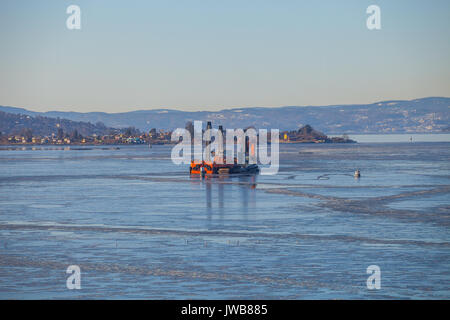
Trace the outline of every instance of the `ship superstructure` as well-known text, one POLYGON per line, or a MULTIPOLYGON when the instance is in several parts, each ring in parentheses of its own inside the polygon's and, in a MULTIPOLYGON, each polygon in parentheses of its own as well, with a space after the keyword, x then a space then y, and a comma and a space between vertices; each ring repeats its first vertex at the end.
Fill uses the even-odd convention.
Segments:
MULTIPOLYGON (((240 164, 237 157, 234 157, 232 163, 227 163, 226 151, 224 151, 223 141, 217 146, 217 151, 211 152, 206 152, 204 160, 197 160, 195 159, 191 161, 190 170, 190 174, 210 175, 236 174, 255 174, 259 172, 259 168, 257 164, 249 164, 249 156, 254 157, 256 150, 255 144, 249 141, 248 137, 245 137, 245 163, 240 164)), ((206 145, 207 149, 211 142, 211 138, 210 133, 212 129, 212 124, 208 120, 205 134, 206 145)), ((219 130, 223 138, 224 136, 224 131, 222 126, 219 126, 219 130)))

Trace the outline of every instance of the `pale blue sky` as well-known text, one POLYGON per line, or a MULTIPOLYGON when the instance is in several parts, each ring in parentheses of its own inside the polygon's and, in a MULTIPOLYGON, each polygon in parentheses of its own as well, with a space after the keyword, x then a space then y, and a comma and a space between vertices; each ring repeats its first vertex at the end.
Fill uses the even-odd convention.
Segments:
POLYGON ((351 103, 366 103, 388 99, 411 99, 429 96, 450 96, 450 1, 446 0, 370 0, 277 1, 249 0, 108 1, 104 0, 43 1, 1 0, 0 8, 0 105, 18 106, 40 111, 55 110, 120 112, 139 109, 172 108, 187 110, 215 110, 231 107, 254 106, 315 105, 351 103), (382 31, 369 31, 366 27, 366 9, 371 3, 381 6, 382 31), (82 30, 66 29, 66 8, 71 4, 80 5, 82 13, 82 30))

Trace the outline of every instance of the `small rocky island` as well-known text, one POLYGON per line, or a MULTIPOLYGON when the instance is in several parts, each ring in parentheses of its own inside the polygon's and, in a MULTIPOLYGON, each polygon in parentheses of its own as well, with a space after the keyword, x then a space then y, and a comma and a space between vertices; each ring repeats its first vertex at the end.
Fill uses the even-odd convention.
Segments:
POLYGON ((329 137, 323 133, 314 129, 310 125, 306 125, 301 128, 297 130, 289 131, 284 131, 280 133, 280 143, 356 143, 356 141, 350 139, 346 134, 341 137, 329 137))

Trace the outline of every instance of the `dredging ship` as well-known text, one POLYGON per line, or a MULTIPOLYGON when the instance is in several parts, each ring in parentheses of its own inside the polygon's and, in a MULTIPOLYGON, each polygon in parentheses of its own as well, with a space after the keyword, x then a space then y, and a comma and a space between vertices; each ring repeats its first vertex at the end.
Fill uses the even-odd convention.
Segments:
MULTIPOLYGON (((245 164, 239 164, 235 156, 233 163, 226 163, 226 155, 223 149, 223 145, 219 148, 219 152, 209 155, 208 153, 205 160, 192 160, 190 166, 190 175, 217 175, 240 174, 256 174, 260 171, 258 165, 254 164, 249 164, 249 155, 255 156, 255 145, 250 143, 248 138, 245 139, 245 164)), ((211 122, 207 122, 206 131, 211 130, 212 126, 211 122)), ((211 137, 206 137, 206 147, 211 143, 211 137)), ((219 130, 223 136, 224 132, 222 126, 219 126, 219 130)))

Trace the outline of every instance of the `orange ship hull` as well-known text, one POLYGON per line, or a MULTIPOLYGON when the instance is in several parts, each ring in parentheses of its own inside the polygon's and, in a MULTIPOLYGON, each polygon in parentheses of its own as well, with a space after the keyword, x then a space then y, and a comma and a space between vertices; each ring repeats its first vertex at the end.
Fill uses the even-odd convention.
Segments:
POLYGON ((199 161, 193 160, 195 161, 191 161, 190 170, 190 174, 209 174, 207 175, 216 174, 226 174, 249 173, 256 173, 260 171, 257 165, 251 165, 245 166, 237 164, 220 164, 213 162, 203 161, 199 161))

